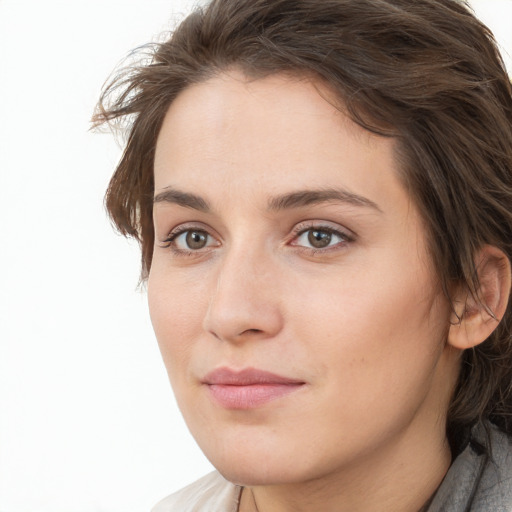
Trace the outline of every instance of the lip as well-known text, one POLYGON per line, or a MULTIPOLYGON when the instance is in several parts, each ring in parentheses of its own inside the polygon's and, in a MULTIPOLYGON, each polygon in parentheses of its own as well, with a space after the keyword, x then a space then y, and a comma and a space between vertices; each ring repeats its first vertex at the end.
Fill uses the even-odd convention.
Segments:
POLYGON ((217 403, 227 409, 252 409, 286 396, 302 388, 306 382, 253 368, 247 368, 239 371, 224 367, 208 373, 203 380, 203 384, 207 386, 210 394, 217 403))

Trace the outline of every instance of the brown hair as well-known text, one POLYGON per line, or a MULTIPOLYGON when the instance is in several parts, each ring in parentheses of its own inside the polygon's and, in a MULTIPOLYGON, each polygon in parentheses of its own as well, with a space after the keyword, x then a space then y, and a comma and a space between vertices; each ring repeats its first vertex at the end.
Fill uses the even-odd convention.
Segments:
MULTIPOLYGON (((432 258, 446 295, 454 283, 463 283, 476 297, 478 284, 473 257, 483 243, 496 246, 512 257, 512 89, 492 34, 461 1, 450 0, 214 0, 204 8, 196 10, 183 21, 166 42, 151 47, 148 63, 124 69, 105 87, 93 120, 97 124, 128 119, 129 133, 124 153, 109 186, 105 200, 108 211, 119 232, 136 238, 142 246, 142 279, 147 276, 151 263, 154 238, 152 221, 153 161, 157 136, 170 103, 187 87, 235 66, 254 79, 282 71, 315 76, 330 86, 353 120, 372 132, 396 138, 402 178, 418 207, 427 228, 432 258)), ((512 368, 511 307, 495 331, 483 344, 464 352, 460 376, 448 414, 448 431, 452 444, 479 419, 488 418, 512 436, 512 368)))

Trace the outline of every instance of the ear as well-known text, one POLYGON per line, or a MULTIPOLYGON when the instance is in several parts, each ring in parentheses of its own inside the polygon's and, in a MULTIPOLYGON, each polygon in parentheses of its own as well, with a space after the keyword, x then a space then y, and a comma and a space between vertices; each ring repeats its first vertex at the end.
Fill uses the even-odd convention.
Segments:
POLYGON ((478 252, 475 258, 476 269, 480 285, 476 297, 468 291, 466 287, 458 293, 454 300, 455 309, 448 335, 448 343, 455 348, 463 350, 474 347, 486 340, 496 328, 505 313, 509 299, 511 284, 511 266, 508 257, 499 249, 493 246, 485 245, 478 252))

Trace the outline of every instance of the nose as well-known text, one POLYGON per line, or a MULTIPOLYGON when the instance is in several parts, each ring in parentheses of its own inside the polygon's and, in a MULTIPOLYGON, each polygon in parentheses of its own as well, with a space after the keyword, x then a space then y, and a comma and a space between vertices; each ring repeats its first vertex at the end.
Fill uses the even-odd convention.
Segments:
POLYGON ((283 319, 280 303, 280 297, 277 291, 276 271, 270 259, 246 250, 233 252, 218 265, 212 293, 204 320, 203 328, 222 341, 238 343, 246 339, 267 339, 276 336, 283 327, 283 319))

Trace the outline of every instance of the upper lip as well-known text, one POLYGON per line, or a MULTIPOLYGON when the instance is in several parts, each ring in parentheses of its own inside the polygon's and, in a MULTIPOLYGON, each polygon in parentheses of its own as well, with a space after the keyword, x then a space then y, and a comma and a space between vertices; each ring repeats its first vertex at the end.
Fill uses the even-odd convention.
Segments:
POLYGON ((262 384, 282 384, 280 385, 304 384, 303 381, 279 375, 266 371, 253 368, 247 368, 240 370, 236 370, 225 367, 221 367, 210 372, 203 379, 203 384, 214 385, 221 385, 244 386, 262 384))

